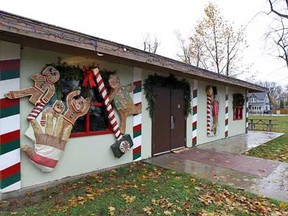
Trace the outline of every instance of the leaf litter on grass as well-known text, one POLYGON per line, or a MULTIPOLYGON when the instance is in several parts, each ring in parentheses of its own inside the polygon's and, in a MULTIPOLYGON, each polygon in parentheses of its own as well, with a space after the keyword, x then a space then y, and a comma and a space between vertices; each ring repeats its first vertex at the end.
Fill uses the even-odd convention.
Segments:
POLYGON ((53 215, 75 215, 79 213, 92 215, 191 215, 288 215, 287 203, 279 202, 266 198, 253 195, 225 186, 221 186, 196 177, 160 168, 150 165, 139 162, 117 169, 108 171, 69 182, 61 184, 53 188, 49 188, 44 191, 36 192, 28 196, 17 199, 17 206, 13 206, 12 200, 5 201, 9 203, 1 211, 1 215, 9 215, 13 213, 20 215, 42 214, 46 212, 53 215), (39 197, 37 201, 30 203, 28 208, 24 200, 31 199, 36 196, 39 197))

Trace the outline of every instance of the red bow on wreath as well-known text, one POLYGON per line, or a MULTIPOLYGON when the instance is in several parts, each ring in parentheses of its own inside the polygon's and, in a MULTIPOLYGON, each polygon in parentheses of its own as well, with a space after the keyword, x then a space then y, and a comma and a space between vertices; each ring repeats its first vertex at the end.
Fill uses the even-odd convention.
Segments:
POLYGON ((82 87, 87 87, 88 85, 89 82, 89 86, 92 88, 97 86, 96 85, 94 79, 94 75, 92 70, 87 70, 85 66, 82 70, 83 70, 83 74, 84 78, 82 85, 82 87))

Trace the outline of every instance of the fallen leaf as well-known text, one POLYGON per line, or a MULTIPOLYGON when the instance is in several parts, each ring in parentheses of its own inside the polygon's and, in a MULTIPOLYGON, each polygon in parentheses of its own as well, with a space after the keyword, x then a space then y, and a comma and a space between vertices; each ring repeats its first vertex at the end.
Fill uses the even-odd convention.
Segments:
POLYGON ((166 210, 165 212, 164 210, 164 215, 172 215, 172 213, 170 211, 166 210))
POLYGON ((143 208, 144 212, 148 214, 149 215, 153 214, 152 213, 153 208, 152 208, 148 206, 147 206, 143 208))
POLYGON ((280 208, 284 209, 288 209, 288 203, 281 202, 279 205, 280 208))
POLYGON ((109 215, 115 215, 115 209, 116 211, 115 207, 111 206, 110 207, 109 205, 108 210, 109 215))
POLYGON ((197 181, 193 178, 190 178, 190 180, 193 184, 194 183, 197 181))
POLYGON ((124 199, 126 203, 133 203, 135 201, 136 197, 137 196, 129 196, 125 194, 122 194, 122 196, 124 199))

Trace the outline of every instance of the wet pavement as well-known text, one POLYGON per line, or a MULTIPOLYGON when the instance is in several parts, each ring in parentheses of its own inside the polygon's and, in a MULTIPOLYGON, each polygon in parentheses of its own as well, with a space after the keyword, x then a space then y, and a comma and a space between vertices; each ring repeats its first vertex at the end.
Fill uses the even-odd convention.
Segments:
POLYGON ((206 149, 208 149, 219 152, 228 152, 232 153, 241 154, 249 150, 267 142, 280 136, 284 134, 283 133, 279 133, 260 131, 250 131, 246 134, 244 134, 236 136, 231 137, 227 139, 218 140, 218 141, 211 142, 197 146, 197 148, 206 149))
POLYGON ((192 148, 186 149, 177 153, 171 153, 152 158, 144 161, 145 162, 169 169, 186 173, 211 180, 211 181, 232 186, 253 193, 266 196, 275 199, 288 202, 288 163, 284 163, 252 157, 245 156, 240 154, 250 149, 282 135, 281 133, 261 132, 254 131, 243 135, 232 137, 227 139, 209 143, 192 148))

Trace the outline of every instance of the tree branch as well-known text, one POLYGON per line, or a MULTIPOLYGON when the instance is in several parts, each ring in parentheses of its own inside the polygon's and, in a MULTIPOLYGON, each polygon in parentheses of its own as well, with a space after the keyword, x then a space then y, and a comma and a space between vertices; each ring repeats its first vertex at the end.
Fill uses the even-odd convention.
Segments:
MULTIPOLYGON (((279 12, 274 9, 273 4, 271 0, 268 0, 270 7, 271 12, 272 12, 281 17, 288 19, 288 15, 284 14, 279 12)), ((288 8, 288 1, 286 0, 286 5, 288 8)))

